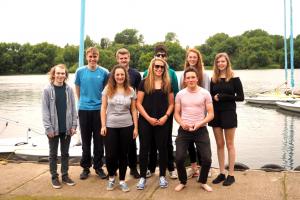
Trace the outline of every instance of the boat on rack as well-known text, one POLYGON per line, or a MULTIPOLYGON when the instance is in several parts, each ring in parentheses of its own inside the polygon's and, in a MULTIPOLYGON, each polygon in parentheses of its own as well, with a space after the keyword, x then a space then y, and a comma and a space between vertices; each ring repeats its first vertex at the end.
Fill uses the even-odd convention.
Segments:
MULTIPOLYGON (((0 117, 0 154, 7 155, 16 159, 18 159, 30 161, 34 160, 36 161, 47 160, 49 155, 49 148, 48 139, 46 135, 40 130, 32 128, 25 124, 12 120, 0 117), (11 135, 16 132, 24 133, 23 136, 12 137, 11 135)), ((69 154, 71 158, 77 158, 81 157, 82 151, 82 147, 80 141, 80 136, 76 134, 72 137, 69 150, 69 154)), ((60 156, 60 149, 58 152, 58 156, 60 156)))
POLYGON ((246 97, 245 100, 247 103, 263 105, 267 105, 276 106, 276 102, 282 102, 291 103, 300 101, 300 96, 298 95, 294 95, 276 94, 259 94, 255 96, 246 97))
POLYGON ((297 110, 298 106, 294 107, 295 103, 296 102, 300 101, 300 96, 296 94, 295 88, 294 77, 294 48, 293 25, 292 3, 290 1, 290 58, 290 85, 291 89, 288 89, 288 53, 287 49, 286 30, 286 11, 287 11, 286 7, 286 3, 284 0, 284 53, 285 63, 284 67, 285 71, 285 80, 284 84, 282 84, 275 88, 275 92, 267 94, 260 94, 253 96, 251 96, 244 99, 248 103, 258 104, 262 105, 281 106, 285 109, 297 110), (282 85, 285 85, 284 91, 280 91, 282 85))
POLYGON ((296 101, 298 102, 292 102, 294 103, 288 102, 276 102, 276 104, 279 108, 290 111, 300 113, 300 101, 296 101))

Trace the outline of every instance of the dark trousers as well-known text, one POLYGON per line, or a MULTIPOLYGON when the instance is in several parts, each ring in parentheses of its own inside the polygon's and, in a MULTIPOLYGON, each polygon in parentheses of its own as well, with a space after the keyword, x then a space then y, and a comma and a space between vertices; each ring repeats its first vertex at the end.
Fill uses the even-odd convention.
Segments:
POLYGON ((65 134, 66 133, 62 133, 52 138, 48 138, 49 144, 49 162, 50 172, 53 180, 54 179, 58 177, 57 168, 57 163, 58 145, 60 141, 61 161, 61 172, 62 176, 66 176, 68 175, 69 163, 69 149, 71 137, 70 136, 65 134))
POLYGON ((130 142, 128 154, 128 165, 131 170, 136 169, 137 167, 137 148, 136 139, 133 139, 133 135, 130 140, 130 142))
POLYGON ((107 133, 105 137, 104 135, 105 150, 106 156, 106 163, 109 176, 114 176, 118 168, 119 170, 119 179, 121 180, 125 180, 125 178, 127 167, 128 153, 129 145, 132 140, 133 136, 133 126, 128 126, 130 127, 114 128, 107 128, 107 133))
POLYGON ((176 162, 178 174, 179 179, 182 184, 186 184, 187 180, 187 175, 184 163, 187 155, 187 150, 190 143, 192 142, 196 144, 197 151, 200 155, 201 157, 201 161, 202 165, 200 173, 200 179, 199 177, 200 183, 206 184, 205 183, 207 182, 207 178, 208 174, 211 164, 211 151, 209 135, 206 127, 202 127, 197 130, 193 132, 186 131, 182 129, 182 127, 181 126, 178 130, 178 135, 176 139, 176 162))
POLYGON ((196 151, 195 146, 193 142, 192 142, 189 144, 188 151, 190 159, 190 163, 196 163, 197 161, 197 156, 198 158, 198 162, 200 166, 202 165, 201 162, 201 158, 200 154, 196 151))
POLYGON ((102 160, 104 155, 104 151, 103 138, 100 134, 101 121, 100 118, 100 110, 79 110, 79 119, 82 143, 82 157, 80 163, 81 167, 84 168, 89 168, 92 166, 91 149, 91 142, 93 138, 93 167, 94 169, 98 169, 102 167, 103 166, 103 162, 102 160))
MULTIPOLYGON (((175 167, 174 166, 174 157, 173 152, 174 150, 172 138, 173 122, 173 112, 168 119, 166 123, 168 127, 168 131, 167 146, 168 159, 167 163, 167 167, 169 171, 174 171, 175 167)), ((152 172, 154 172, 157 165, 157 149, 156 144, 154 139, 153 138, 150 149, 149 160, 148 169, 152 172)))
POLYGON ((139 121, 139 128, 140 150, 140 169, 141 177, 142 177, 146 178, 146 174, 148 163, 148 158, 152 141, 154 138, 156 145, 156 152, 158 149, 159 155, 159 162, 160 176, 165 176, 167 165, 167 160, 168 156, 167 151, 168 127, 166 123, 162 126, 153 126, 149 123, 142 117, 140 117, 138 123, 139 121))

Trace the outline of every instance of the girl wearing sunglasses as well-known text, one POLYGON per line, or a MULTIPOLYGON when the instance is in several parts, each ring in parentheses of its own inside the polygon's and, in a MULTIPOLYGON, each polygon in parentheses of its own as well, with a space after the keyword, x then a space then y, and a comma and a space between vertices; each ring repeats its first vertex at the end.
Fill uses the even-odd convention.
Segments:
POLYGON ((168 187, 168 183, 165 177, 167 165, 167 154, 168 126, 166 123, 174 108, 174 95, 172 90, 171 83, 168 73, 168 67, 166 61, 160 58, 156 57, 151 60, 148 70, 148 73, 144 80, 143 79, 138 89, 137 102, 137 108, 140 114, 138 122, 140 137, 139 135, 140 145, 140 171, 141 177, 137 185, 137 189, 142 190, 145 188, 146 180, 146 175, 148 163, 148 156, 150 149, 150 145, 154 138, 156 145, 156 147, 159 153, 159 168, 160 172, 159 185, 162 189, 168 187))

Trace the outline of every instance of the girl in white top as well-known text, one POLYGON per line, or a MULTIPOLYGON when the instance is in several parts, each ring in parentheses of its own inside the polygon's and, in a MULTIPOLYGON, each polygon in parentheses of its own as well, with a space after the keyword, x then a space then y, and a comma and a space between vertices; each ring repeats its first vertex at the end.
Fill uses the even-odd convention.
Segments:
MULTIPOLYGON (((192 66, 197 69, 199 75, 198 86, 200 86, 203 88, 204 88, 209 91, 210 89, 210 78, 208 74, 208 73, 205 72, 204 65, 201 53, 196 49, 195 48, 191 48, 187 50, 186 55, 184 67, 184 71, 187 67, 192 66)), ((186 86, 183 80, 184 80, 183 76, 182 74, 180 81, 180 89, 182 89, 186 87, 186 86)))

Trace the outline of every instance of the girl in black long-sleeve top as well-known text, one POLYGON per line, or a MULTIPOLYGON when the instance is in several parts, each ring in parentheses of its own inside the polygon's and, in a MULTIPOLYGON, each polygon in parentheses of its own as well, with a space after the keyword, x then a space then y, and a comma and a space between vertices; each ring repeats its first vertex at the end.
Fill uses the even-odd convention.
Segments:
POLYGON ((214 63, 212 80, 210 84, 210 93, 213 98, 214 114, 214 119, 208 124, 212 126, 217 146, 217 151, 220 170, 220 174, 213 180, 213 184, 217 184, 223 181, 223 186, 228 186, 235 182, 234 174, 234 167, 236 155, 234 143, 235 130, 237 126, 236 101, 244 101, 244 96, 242 84, 239 78, 234 76, 231 66, 229 56, 225 53, 218 53, 215 58, 214 63), (224 151, 225 142, 227 147, 228 153, 229 171, 226 179, 225 172, 225 149, 224 151), (225 141, 224 140, 224 134, 225 136, 225 141))

